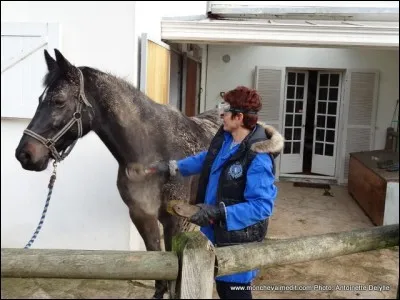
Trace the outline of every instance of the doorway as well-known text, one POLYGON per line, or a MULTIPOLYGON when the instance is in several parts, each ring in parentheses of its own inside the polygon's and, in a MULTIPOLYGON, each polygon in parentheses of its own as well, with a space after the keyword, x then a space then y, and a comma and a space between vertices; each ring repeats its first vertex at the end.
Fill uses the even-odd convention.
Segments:
POLYGON ((318 176, 335 177, 336 167, 338 120, 340 113, 341 87, 342 73, 331 70, 288 70, 286 75, 284 105, 283 126, 283 130, 285 141, 281 162, 281 173, 286 174, 306 176, 318 176))
POLYGON ((182 73, 183 74, 182 81, 182 101, 181 110, 186 116, 191 117, 196 115, 199 113, 200 93, 201 69, 201 61, 190 56, 188 56, 186 52, 183 56, 183 60, 182 73))

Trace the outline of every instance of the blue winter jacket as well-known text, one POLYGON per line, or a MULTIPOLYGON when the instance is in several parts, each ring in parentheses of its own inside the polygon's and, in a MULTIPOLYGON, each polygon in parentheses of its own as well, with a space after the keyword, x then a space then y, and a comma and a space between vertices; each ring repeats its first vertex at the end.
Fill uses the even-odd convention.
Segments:
MULTIPOLYGON (((280 152, 283 142, 282 136, 273 129, 273 140, 258 142, 265 144, 258 147, 257 154, 250 165, 247 174, 246 186, 244 196, 247 202, 237 204, 226 207, 226 222, 228 230, 239 230, 272 216, 274 204, 277 194, 277 188, 274 183, 273 164, 271 157, 265 152, 280 152)), ((231 133, 224 132, 224 142, 212 166, 205 197, 205 204, 216 205, 217 188, 222 165, 228 160, 230 156, 236 152, 240 145, 236 145, 231 150, 230 147, 233 140, 231 133)), ((177 161, 178 168, 183 177, 198 174, 201 172, 207 152, 206 150, 195 155, 177 161)), ((250 283, 256 276, 259 270, 253 270, 235 274, 216 277, 216 280, 239 283, 250 283)), ((201 227, 201 232, 203 232, 214 245, 215 242, 212 224, 205 227, 201 227)))

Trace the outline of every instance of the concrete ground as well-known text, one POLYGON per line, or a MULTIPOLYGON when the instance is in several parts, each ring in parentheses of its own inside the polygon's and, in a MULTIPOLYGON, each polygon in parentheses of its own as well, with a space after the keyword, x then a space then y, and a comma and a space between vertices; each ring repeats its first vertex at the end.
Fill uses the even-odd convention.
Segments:
MULTIPOLYGON (((255 288, 260 290, 253 292, 253 298, 264 299, 314 298, 327 299, 339 298, 344 299, 396 299, 399 271, 399 246, 391 248, 366 252, 310 262, 276 267, 262 270, 254 283, 255 288), (272 292, 272 288, 279 289, 272 292)), ((276 203, 274 214, 271 220, 268 234, 269 238, 287 238, 373 227, 371 222, 353 199, 349 196, 345 187, 331 186, 331 196, 323 196, 324 189, 295 187, 289 182, 281 182, 277 184, 279 188, 279 196, 276 203)), ((153 293, 153 281, 74 280, 52 279, 2 279, 1 292, 1 298, 47 299, 51 298, 86 299, 115 299, 140 298, 149 299, 153 293)), ((218 299, 218 294, 214 291, 214 299, 218 299)))

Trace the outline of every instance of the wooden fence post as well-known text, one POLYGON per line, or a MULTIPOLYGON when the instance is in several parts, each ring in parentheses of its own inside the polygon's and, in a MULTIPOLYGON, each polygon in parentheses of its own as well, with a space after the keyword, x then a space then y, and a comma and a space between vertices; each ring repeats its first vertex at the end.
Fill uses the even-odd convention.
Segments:
POLYGON ((170 282, 170 299, 212 299, 213 291, 213 286, 215 274, 215 254, 214 247, 203 233, 199 231, 193 232, 184 232, 174 236, 172 250, 177 254, 179 263, 179 270, 177 280, 170 282))

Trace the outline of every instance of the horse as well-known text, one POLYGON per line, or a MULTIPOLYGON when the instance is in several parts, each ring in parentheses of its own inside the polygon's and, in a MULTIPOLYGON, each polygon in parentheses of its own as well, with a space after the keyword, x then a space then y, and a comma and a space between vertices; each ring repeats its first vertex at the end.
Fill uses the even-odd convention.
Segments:
MULTIPOLYGON (((63 161, 80 138, 93 131, 106 146, 118 163, 117 186, 121 198, 127 206, 131 220, 142 237, 147 251, 161 251, 161 237, 158 222, 162 224, 164 232, 164 246, 166 251, 172 251, 172 237, 182 231, 185 225, 182 219, 167 212, 167 205, 170 200, 181 200, 193 204, 196 197, 198 176, 189 177, 160 175, 150 176, 143 181, 135 182, 129 179, 125 168, 133 163, 146 166, 157 161, 179 159, 206 150, 215 134, 221 126, 222 121, 217 109, 211 109, 195 116, 189 117, 170 105, 159 104, 125 80, 116 76, 88 66, 74 66, 58 49, 54 49, 55 59, 44 49, 44 55, 48 71, 43 80, 44 92, 40 95, 38 106, 32 119, 23 133, 14 155, 24 170, 40 172, 46 169, 51 159, 56 163, 63 161)), ((153 298, 162 298, 168 287, 166 280, 156 280, 153 298)))

